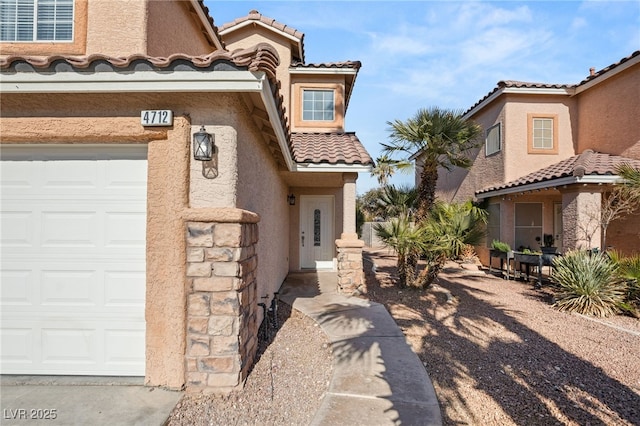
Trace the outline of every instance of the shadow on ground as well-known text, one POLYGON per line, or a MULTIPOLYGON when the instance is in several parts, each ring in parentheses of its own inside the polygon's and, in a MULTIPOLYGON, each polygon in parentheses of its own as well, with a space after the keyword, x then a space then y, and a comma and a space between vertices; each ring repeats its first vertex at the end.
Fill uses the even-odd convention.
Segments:
MULTIPOLYGON (((395 266, 378 266, 373 273, 366 273, 368 296, 383 303, 392 312, 394 306, 402 305, 409 314, 395 320, 404 331, 426 327, 419 344, 418 354, 434 382, 442 411, 444 424, 478 424, 479 419, 456 412, 455 406, 464 413, 470 390, 460 386, 461 383, 473 383, 474 391, 481 391, 516 424, 625 424, 640 425, 640 394, 617 380, 608 376, 602 369, 585 360, 579 358, 525 325, 518 318, 519 312, 502 306, 494 306, 481 298, 483 290, 472 285, 486 278, 475 276, 441 276, 438 283, 455 297, 456 304, 435 318, 435 310, 446 301, 445 291, 438 297, 425 298, 423 290, 406 289, 400 290, 392 285, 395 275, 395 266), (509 338, 492 338, 491 330, 503 326, 509 338)), ((391 256, 378 252, 373 256, 391 256)), ((541 295, 541 304, 546 296, 541 295)))

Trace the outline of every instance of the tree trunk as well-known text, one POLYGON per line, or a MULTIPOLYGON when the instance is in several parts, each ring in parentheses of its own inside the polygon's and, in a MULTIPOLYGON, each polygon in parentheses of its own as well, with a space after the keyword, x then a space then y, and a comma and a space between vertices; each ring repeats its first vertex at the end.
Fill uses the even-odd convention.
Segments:
POLYGON ((437 163, 432 161, 427 160, 423 165, 418 188, 418 206, 416 214, 416 223, 421 224, 427 218, 435 200, 435 192, 438 175, 437 163))

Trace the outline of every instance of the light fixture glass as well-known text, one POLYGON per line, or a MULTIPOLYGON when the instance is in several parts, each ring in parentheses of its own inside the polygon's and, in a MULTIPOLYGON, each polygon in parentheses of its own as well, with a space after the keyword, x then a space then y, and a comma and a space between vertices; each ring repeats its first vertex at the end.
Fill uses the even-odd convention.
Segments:
POLYGON ((212 157, 214 141, 214 135, 207 133, 205 128, 203 124, 198 132, 194 133, 193 138, 193 154, 195 160, 206 161, 210 161, 212 157))
POLYGON ((295 200, 296 198, 294 194, 289 194, 287 197, 288 204, 291 205, 295 205, 295 200))

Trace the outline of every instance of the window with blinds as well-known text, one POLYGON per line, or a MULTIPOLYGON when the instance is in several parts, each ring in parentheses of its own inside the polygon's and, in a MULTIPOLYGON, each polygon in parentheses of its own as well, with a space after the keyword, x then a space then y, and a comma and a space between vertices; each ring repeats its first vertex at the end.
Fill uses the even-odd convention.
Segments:
POLYGON ((486 133, 486 139, 485 152, 486 156, 493 154, 501 150, 501 130, 500 123, 498 123, 488 129, 486 133))
POLYGON ((74 0, 0 0, 0 41, 36 42, 41 41, 73 41, 73 22, 74 0))

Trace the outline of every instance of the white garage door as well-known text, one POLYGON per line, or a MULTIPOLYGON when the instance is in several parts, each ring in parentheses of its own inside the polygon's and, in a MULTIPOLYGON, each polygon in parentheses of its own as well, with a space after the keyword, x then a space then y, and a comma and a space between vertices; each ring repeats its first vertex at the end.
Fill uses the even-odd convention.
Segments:
POLYGON ((145 341, 144 301, 145 297, 146 176, 147 170, 146 147, 106 146, 99 147, 49 146, 8 147, 1 147, 1 293, 1 370, 3 374, 128 375, 144 375, 145 341))

